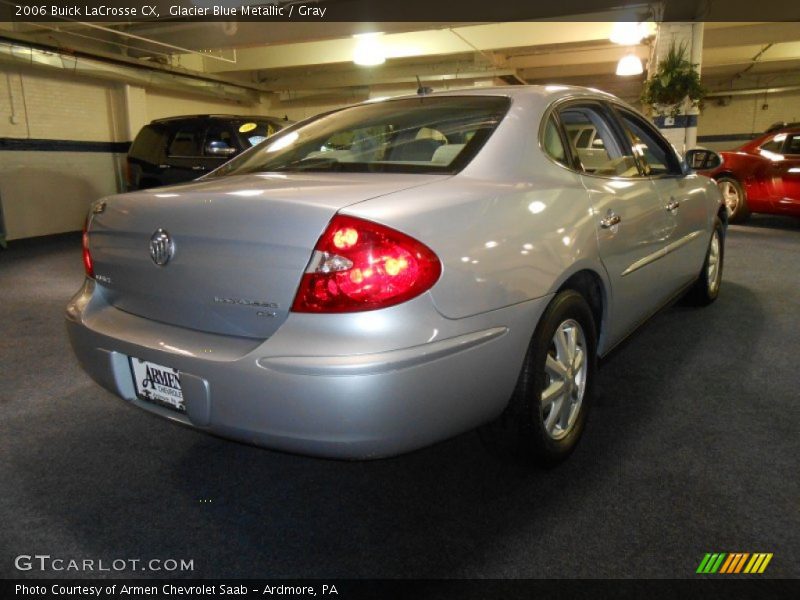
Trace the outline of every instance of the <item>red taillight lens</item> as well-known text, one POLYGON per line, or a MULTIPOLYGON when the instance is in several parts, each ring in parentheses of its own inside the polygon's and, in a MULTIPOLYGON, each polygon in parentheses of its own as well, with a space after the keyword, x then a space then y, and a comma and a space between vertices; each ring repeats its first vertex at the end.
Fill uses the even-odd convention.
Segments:
POLYGON ((442 273, 439 259, 427 246, 404 234, 379 224, 353 217, 336 215, 320 238, 302 280, 292 308, 296 312, 335 313, 373 310, 401 303, 419 295, 432 287, 442 273))
POLYGON ((88 227, 89 222, 88 218, 83 228, 82 241, 82 247, 83 261, 85 272, 87 277, 94 278, 93 262, 89 248, 88 227))

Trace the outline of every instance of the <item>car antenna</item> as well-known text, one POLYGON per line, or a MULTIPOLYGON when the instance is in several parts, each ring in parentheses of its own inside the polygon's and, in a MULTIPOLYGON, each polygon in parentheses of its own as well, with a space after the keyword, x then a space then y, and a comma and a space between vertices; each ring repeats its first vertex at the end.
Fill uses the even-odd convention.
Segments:
POLYGON ((418 85, 417 94, 420 95, 425 95, 429 94, 433 92, 433 88, 423 86, 418 75, 415 75, 418 85))

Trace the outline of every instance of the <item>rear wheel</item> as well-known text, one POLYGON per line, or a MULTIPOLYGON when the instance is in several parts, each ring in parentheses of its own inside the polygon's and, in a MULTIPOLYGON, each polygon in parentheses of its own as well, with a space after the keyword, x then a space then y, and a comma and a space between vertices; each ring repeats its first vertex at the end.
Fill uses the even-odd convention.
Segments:
POLYGON ((490 447, 516 459, 544 466, 552 466, 564 460, 574 450, 583 431, 592 395, 596 368, 596 340, 595 325, 591 310, 583 296, 571 289, 558 294, 547 308, 536 329, 527 351, 515 390, 504 413, 494 422, 481 429, 482 438, 490 447))
POLYGON ((743 188, 737 180, 728 176, 724 176, 717 179, 717 184, 721 192, 728 211, 728 219, 730 223, 742 222, 748 218, 750 214, 747 204, 746 196, 743 188))

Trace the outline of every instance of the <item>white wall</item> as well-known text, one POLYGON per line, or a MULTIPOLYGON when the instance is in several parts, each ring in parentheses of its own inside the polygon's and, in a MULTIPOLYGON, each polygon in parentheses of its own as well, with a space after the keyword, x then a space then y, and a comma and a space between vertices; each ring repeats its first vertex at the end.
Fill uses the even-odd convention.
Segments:
MULTIPOLYGON (((118 161, 111 152, 69 152, 0 150, 0 197, 7 240, 81 229, 88 203, 100 196, 115 192, 119 184, 118 161)), ((2 68, 0 72, 0 138, 120 142, 119 114, 122 108, 117 97, 108 86, 87 80, 57 74, 2 68)))
POLYGON ((146 112, 148 121, 178 115, 205 114, 239 114, 243 115, 258 114, 261 106, 241 104, 200 96, 193 97, 169 92, 153 90, 146 90, 146 112))
POLYGON ((730 150, 740 145, 744 142, 731 139, 714 141, 702 140, 703 136, 732 136, 738 134, 748 134, 754 137, 776 122, 780 121, 793 122, 800 121, 800 91, 765 95, 731 96, 729 105, 723 106, 714 98, 707 100, 698 121, 698 144, 715 150, 730 150))
MULTIPOLYGON (((0 143, 10 140, 57 140, 83 142, 129 142, 141 126, 153 119, 183 114, 224 113, 252 114, 261 110, 261 105, 252 106, 187 94, 167 93, 75 76, 68 73, 30 68, 17 69, 3 66, 0 70, 0 143)), ((7 150, 0 145, 0 202, 6 238, 10 240, 80 230, 90 202, 123 189, 122 172, 124 154, 107 151, 90 152, 38 150, 7 150)))

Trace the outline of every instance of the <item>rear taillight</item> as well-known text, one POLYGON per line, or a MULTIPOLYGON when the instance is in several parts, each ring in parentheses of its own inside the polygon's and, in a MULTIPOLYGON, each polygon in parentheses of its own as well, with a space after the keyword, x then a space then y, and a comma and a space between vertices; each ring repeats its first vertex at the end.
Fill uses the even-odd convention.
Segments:
POLYGON ((88 217, 83 228, 82 239, 82 249, 83 261, 86 277, 94 278, 93 262, 89 246, 89 239, 88 232, 89 220, 88 217))
POLYGON ((335 313, 373 310, 399 304, 423 293, 435 284, 441 273, 440 260, 427 246, 404 234, 379 224, 353 217, 336 215, 318 242, 302 280, 292 307, 294 312, 335 313))

